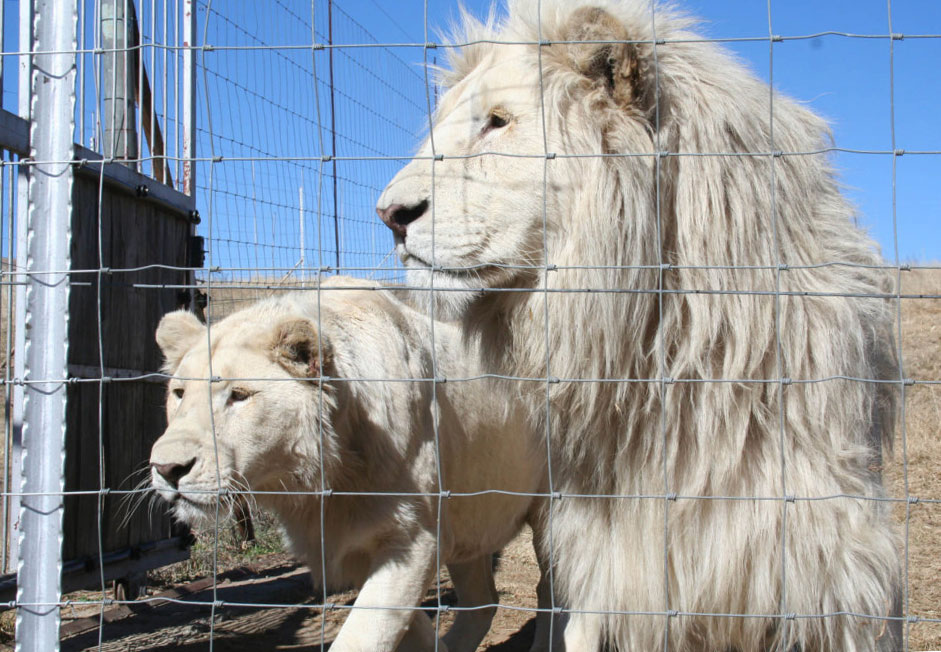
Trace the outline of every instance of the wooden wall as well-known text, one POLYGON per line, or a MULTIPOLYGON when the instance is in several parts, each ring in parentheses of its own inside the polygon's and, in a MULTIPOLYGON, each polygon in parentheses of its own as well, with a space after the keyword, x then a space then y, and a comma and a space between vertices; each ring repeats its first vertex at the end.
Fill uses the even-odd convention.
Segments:
MULTIPOLYGON (((69 349, 70 377, 97 378, 103 363, 106 376, 130 376, 160 370, 161 357, 153 335, 161 315, 180 307, 180 287, 135 287, 135 284, 182 286, 188 282, 188 272, 155 268, 134 272, 88 273, 73 274, 70 298, 69 349)), ((96 382, 77 382, 69 386, 67 416, 66 491, 98 490, 103 466, 104 486, 113 490, 130 489, 146 477, 147 462, 151 446, 165 428, 164 403, 165 382, 115 380, 102 385, 96 382)), ((187 213, 138 195, 133 188, 106 182, 99 203, 100 179, 95 169, 80 171, 75 176, 72 225, 72 270, 122 269, 160 263, 183 267, 189 265, 189 219, 187 213)), ((133 512, 125 525, 122 495, 103 498, 102 527, 104 554, 179 534, 160 504, 153 510, 146 501, 133 512)), ((66 497, 64 560, 95 558, 99 555, 98 530, 98 495, 66 497)))

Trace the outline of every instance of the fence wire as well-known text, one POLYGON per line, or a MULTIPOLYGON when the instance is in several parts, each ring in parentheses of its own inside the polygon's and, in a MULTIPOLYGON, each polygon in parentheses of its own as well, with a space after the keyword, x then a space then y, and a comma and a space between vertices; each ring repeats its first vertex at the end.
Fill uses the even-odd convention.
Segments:
MULTIPOLYGON (((776 619, 785 633, 797 619, 847 617, 905 624, 905 649, 915 649, 911 640, 941 641, 941 612, 926 602, 931 566, 941 558, 938 542, 924 544, 941 498, 925 480, 938 460, 911 457, 910 407, 915 393, 938 406, 939 361, 911 369, 909 305, 941 306, 940 264, 930 259, 905 260, 898 234, 911 228, 900 192, 908 161, 934 170, 941 160, 941 141, 897 137, 911 107, 897 108, 895 71, 906 47, 925 54, 941 44, 941 30, 929 24, 921 32, 894 32, 892 0, 886 0, 886 32, 830 30, 783 34, 773 0, 762 2, 765 24, 755 24, 754 34, 683 39, 657 38, 656 12, 650 11, 653 39, 629 43, 650 46, 654 59, 671 44, 701 42, 767 48, 770 138, 766 150, 739 152, 669 151, 657 135, 653 151, 584 154, 551 151, 544 105, 541 101, 542 147, 528 154, 489 151, 462 156, 442 155, 434 145, 438 91, 432 70, 447 49, 483 43, 536 46, 541 61, 545 40, 439 42, 425 1, 422 24, 404 21, 391 5, 343 0, 274 0, 264 3, 225 3, 208 0, 78 0, 75 156, 97 173, 97 214, 94 221, 97 267, 25 271, 25 180, 39 164, 73 164, 69 161, 35 161, 7 130, 1 132, 0 199, 0 304, 5 404, 3 510, 0 558, 8 575, 17 566, 12 550, 20 498, 51 496, 93 499, 97 545, 94 590, 79 599, 98 608, 97 649, 112 649, 105 613, 115 605, 166 604, 209 609, 209 649, 219 640, 218 616, 223 609, 320 611, 319 646, 329 643, 326 613, 365 610, 433 611, 436 640, 444 631, 445 613, 495 608, 529 614, 589 614, 676 618, 776 619), (130 291, 144 303, 161 291, 187 291, 195 304, 207 296, 207 348, 218 320, 257 299, 290 291, 307 292, 318 307, 337 289, 320 285, 336 273, 362 278, 365 291, 374 279, 419 296, 457 292, 541 294, 546 348, 545 375, 484 374, 445 378, 433 354, 431 376, 419 378, 347 377, 315 379, 323 409, 324 383, 423 383, 437 404, 442 385, 496 379, 517 387, 544 386, 548 492, 481 491, 393 492, 339 491, 327 485, 322 466, 320 488, 302 492, 261 491, 223 486, 216 448, 216 490, 201 492, 216 497, 214 527, 202 536, 211 553, 211 599, 116 594, 107 576, 111 501, 124 498, 139 506, 153 490, 113 480, 150 467, 112 469, 105 453, 113 435, 104 426, 114 392, 124 386, 161 386, 169 379, 204 381, 210 389, 226 381, 276 381, 230 376, 210 365, 208 377, 174 376, 159 370, 119 367, 106 360, 109 292, 130 291), (793 614, 789 604, 789 568, 800 561, 783 557, 779 566, 780 602, 775 613, 716 613, 684 610, 670 590, 670 512, 686 501, 780 502, 782 553, 787 549, 788 519, 797 504, 848 499, 886 504, 897 510, 903 533, 903 609, 899 616, 839 612, 793 614), (448 500, 496 494, 562 501, 655 501, 663 505, 662 560, 663 606, 653 610, 585 609, 559 603, 554 589, 549 608, 517 604, 451 605, 442 573, 442 514, 448 500), (552 395, 559 384, 633 384, 664 399, 673 385, 765 386, 776 393, 781 490, 775 495, 681 494, 673 488, 667 457, 667 412, 659 408, 663 491, 609 494, 560 491, 553 466, 552 395), (324 499, 337 496, 429 499, 437 503, 437 570, 430 599, 420 606, 380 607, 345 604, 323 586, 304 602, 236 601, 220 599, 221 552, 229 498, 290 495, 320 498, 320 558, 306 561, 327 577, 324 499), (393 251, 388 229, 374 216, 378 195, 405 161, 426 159, 432 180, 431 221, 435 222, 436 167, 446 159, 464 159, 469 166, 492 156, 542 162, 542 263, 486 265, 506 270, 531 271, 545 280, 541 289, 462 287, 410 286, 393 251), (656 348, 659 372, 655 377, 573 377, 556 373, 549 327, 566 328, 566 316, 549 308, 554 298, 581 294, 655 296, 660 323, 667 303, 675 297, 746 297, 773 301, 776 374, 760 378, 671 378, 667 370, 668 349, 661 331, 656 348), (874 497, 850 494, 800 495, 787 486, 785 391, 829 383, 861 383, 896 388, 899 398, 897 461, 902 493, 874 497), (832 156, 880 158, 890 165, 892 250, 885 265, 858 265, 839 260, 791 262, 779 241, 775 174, 789 157, 832 156), (776 258, 753 266, 691 260, 677 265, 662 245, 661 174, 673 158, 747 157, 767 160, 776 258), (887 138, 805 151, 782 150, 775 139, 775 80, 790 46, 829 38, 878 48, 889 71, 888 108, 887 138), (650 264, 623 265, 589 259, 580 265, 554 265, 548 245, 549 167, 570 158, 648 158, 656 172, 657 249, 650 264), (891 378, 846 376, 790 377, 782 334, 782 300, 824 297, 866 298, 894 303, 898 368, 891 378), (23 390, 52 384, 95 387, 94 403, 81 408, 97 412, 97 449, 88 457, 97 477, 96 487, 52 494, 19 489, 23 390), (191 234, 201 236, 206 261, 113 266, 102 254, 112 237, 106 204, 107 165, 115 162, 190 197, 191 234), (19 354, 26 348, 25 286, 66 275, 73 293, 87 287, 92 297, 97 361, 70 365, 69 379, 26 377, 19 354), (892 292, 863 294, 801 287, 791 273, 855 266, 893 271, 895 284, 892 292), (553 276, 580 270, 645 271, 656 281, 648 287, 551 287, 553 276), (734 272, 742 284, 735 287, 677 287, 669 275, 686 270, 734 272), (126 74, 127 139, 107 134, 118 113, 112 93, 126 74), (195 54, 195 133, 188 134, 185 53, 195 54), (103 16, 125 29, 124 36, 105 43, 103 16), (367 12, 392 26, 379 37, 368 29, 367 12), (195 10, 197 29, 193 43, 184 36, 187 10, 195 10), (431 138, 430 156, 414 156, 415 145, 426 132, 431 138), (195 187, 186 187, 187 167, 195 169, 195 187), (176 282, 152 275, 179 272, 176 282)), ((24 20, 17 40, 3 42, 3 127, 29 115, 29 86, 11 72, 30 56, 24 20)), ((74 598, 57 596, 47 601, 8 601, 9 609, 32 610, 72 608, 74 598)), ((434 449, 439 487, 443 487, 439 425, 434 411, 434 449)), ((428 268, 473 273, 482 265, 428 268)), ((436 302, 430 307, 432 344, 436 302)), ((548 510, 550 538, 555 509, 548 510)), ((671 647, 667 627, 662 649, 671 647)))

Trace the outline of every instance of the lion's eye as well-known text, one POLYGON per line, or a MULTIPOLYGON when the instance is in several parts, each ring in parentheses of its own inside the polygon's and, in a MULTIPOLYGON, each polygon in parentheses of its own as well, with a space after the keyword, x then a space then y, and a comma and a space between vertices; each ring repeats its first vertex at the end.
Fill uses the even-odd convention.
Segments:
POLYGON ((172 394, 178 399, 182 399, 184 395, 184 389, 180 387, 172 389, 172 394))
POLYGON ((231 403, 244 401, 251 397, 255 393, 243 388, 237 388, 232 389, 229 396, 229 402, 231 403))
POLYGON ((509 124, 509 115, 502 111, 494 110, 489 114, 487 122, 483 130, 485 133, 491 130, 503 128, 509 124))

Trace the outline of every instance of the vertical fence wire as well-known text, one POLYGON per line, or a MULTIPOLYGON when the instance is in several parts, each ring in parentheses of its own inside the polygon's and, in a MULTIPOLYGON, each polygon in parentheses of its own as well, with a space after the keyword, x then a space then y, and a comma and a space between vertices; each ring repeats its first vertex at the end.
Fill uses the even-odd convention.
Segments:
POLYGON ((903 352, 902 287, 902 269, 899 252, 898 235, 897 184, 897 169, 899 153, 896 141, 895 102, 895 37, 892 20, 892 0, 887 0, 887 18, 889 53, 889 105, 892 158, 891 200, 893 249, 895 266, 896 314, 896 353, 898 360, 900 414, 899 419, 899 435, 902 446, 902 470, 905 505, 902 580, 902 613, 897 615, 904 618, 903 638, 900 642, 905 650, 909 649, 911 629, 909 594, 910 588, 910 536, 912 509, 908 471, 908 452, 906 406, 906 389, 905 368, 903 352))

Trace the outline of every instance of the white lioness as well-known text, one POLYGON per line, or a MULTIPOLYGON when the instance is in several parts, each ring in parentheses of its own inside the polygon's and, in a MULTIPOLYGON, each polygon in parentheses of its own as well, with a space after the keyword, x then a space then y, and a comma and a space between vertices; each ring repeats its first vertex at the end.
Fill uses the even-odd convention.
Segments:
MULTIPOLYGON (((277 514, 292 550, 309 564, 315 585, 362 587, 331 651, 433 650, 436 632, 428 616, 413 609, 419 605, 441 562, 447 563, 462 607, 482 607, 460 612, 438 649, 473 651, 488 630, 498 599, 493 580, 491 559, 529 520, 538 541, 540 531, 539 500, 500 492, 461 497, 454 494, 491 490, 530 493, 542 490, 546 454, 506 395, 494 390, 492 379, 458 380, 479 375, 476 347, 464 344, 454 326, 435 322, 433 336, 428 320, 384 291, 349 288, 365 282, 339 279, 325 283, 320 299, 313 292, 288 294, 252 305, 211 326, 211 336, 192 314, 181 310, 164 316, 156 333, 171 378, 167 401, 168 428, 151 450, 152 486, 174 506, 174 515, 185 522, 213 521, 220 489, 266 492, 253 494, 258 505, 277 514), (432 385, 434 377, 450 381, 432 385), (322 500, 321 489, 333 492, 322 500)), ((541 613, 535 648, 547 644, 548 624, 541 613)), ((547 585, 539 582, 540 606, 548 606, 547 585)), ((231 502, 223 496, 223 513, 231 502)))
POLYGON ((487 371, 545 382, 516 383, 531 419, 550 433, 554 486, 564 497, 553 502, 552 539, 561 598, 573 610, 564 637, 571 652, 738 650, 862 651, 900 647, 885 631, 900 575, 899 552, 878 470, 884 441, 891 442, 900 369, 894 361, 890 283, 872 242, 854 223, 825 152, 831 146, 824 123, 803 106, 777 94, 716 45, 687 30, 691 22, 664 3, 639 0, 509 0, 507 16, 482 24, 467 16, 450 55, 431 135, 378 199, 379 216, 392 228, 411 285, 447 289, 435 295, 463 318, 467 333, 482 334, 487 371))

